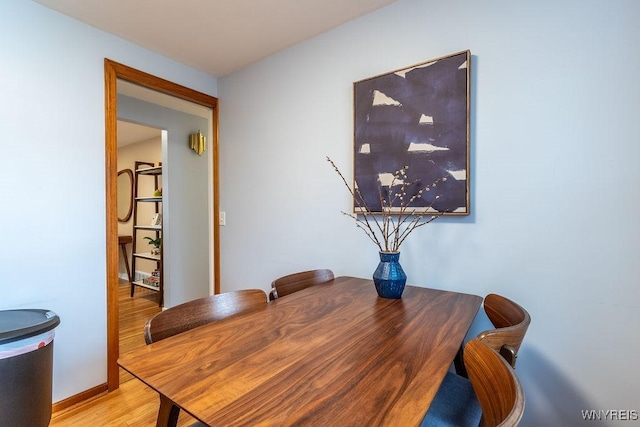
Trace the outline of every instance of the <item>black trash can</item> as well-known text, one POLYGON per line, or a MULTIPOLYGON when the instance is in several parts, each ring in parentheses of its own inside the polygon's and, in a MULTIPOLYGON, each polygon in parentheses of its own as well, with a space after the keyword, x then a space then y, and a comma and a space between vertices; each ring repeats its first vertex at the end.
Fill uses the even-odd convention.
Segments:
POLYGON ((60 323, 59 317, 49 310, 33 309, 23 309, 19 310, 0 310, 0 426, 27 427, 48 426, 51 420, 52 408, 52 385, 54 328, 60 323))

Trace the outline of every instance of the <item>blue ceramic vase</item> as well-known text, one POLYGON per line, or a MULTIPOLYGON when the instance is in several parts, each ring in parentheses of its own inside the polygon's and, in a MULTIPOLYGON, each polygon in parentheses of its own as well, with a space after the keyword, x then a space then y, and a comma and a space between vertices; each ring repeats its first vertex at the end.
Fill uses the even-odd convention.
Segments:
POLYGON ((407 277, 402 268, 399 262, 400 252, 379 252, 380 261, 373 275, 373 279, 378 295, 383 298, 397 299, 401 298, 406 282, 407 277))

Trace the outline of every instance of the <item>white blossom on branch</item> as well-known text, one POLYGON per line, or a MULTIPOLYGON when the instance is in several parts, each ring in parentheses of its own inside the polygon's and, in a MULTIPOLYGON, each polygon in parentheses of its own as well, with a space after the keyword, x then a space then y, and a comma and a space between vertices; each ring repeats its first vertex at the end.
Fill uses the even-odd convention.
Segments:
POLYGON ((439 199, 440 195, 434 196, 430 206, 417 208, 411 206, 414 201, 422 197, 425 192, 429 192, 441 181, 446 181, 446 177, 441 178, 426 187, 421 186, 411 194, 406 193, 417 181, 410 181, 407 174, 408 165, 396 171, 388 184, 384 184, 378 180, 379 184, 378 190, 381 206, 381 212, 377 213, 372 212, 367 205, 360 191, 356 182, 353 187, 349 184, 334 162, 327 155, 327 159, 341 179, 353 198, 355 214, 340 212, 355 220, 356 226, 364 231, 367 237, 376 244, 381 252, 398 252, 401 245, 412 231, 431 222, 443 214, 443 212, 429 212, 435 202, 439 199))

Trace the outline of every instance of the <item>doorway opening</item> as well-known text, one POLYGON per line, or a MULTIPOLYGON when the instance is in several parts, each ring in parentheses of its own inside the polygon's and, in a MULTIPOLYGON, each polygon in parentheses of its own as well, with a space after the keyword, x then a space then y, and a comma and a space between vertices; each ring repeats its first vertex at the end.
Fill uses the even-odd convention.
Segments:
POLYGON ((107 293, 107 387, 110 392, 119 387, 119 372, 117 361, 119 354, 119 325, 118 264, 119 260, 117 196, 117 122, 118 112, 117 107, 118 81, 125 81, 141 87, 200 105, 211 109, 211 140, 209 148, 212 152, 211 177, 211 192, 209 196, 212 205, 210 223, 210 228, 213 232, 212 241, 212 257, 209 261, 212 267, 213 293, 219 293, 220 262, 219 249, 219 224, 217 220, 219 213, 218 143, 217 138, 218 119, 217 98, 196 91, 105 58, 105 127, 106 191, 107 293))

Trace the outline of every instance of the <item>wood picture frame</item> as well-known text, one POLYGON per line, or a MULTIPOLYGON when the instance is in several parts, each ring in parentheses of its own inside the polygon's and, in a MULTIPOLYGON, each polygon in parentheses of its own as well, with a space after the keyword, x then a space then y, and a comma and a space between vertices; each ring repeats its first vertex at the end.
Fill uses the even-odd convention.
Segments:
MULTIPOLYGON (((470 163, 470 83, 471 53, 467 50, 355 82, 353 86, 354 92, 354 187, 358 189, 369 212, 400 211, 398 197, 392 206, 383 207, 381 200, 400 188, 403 180, 391 179, 396 173, 406 167, 407 196, 404 203, 421 189, 430 188, 412 199, 406 212, 418 214, 470 215, 469 167, 470 163)), ((353 212, 360 210, 356 204, 353 212)))

